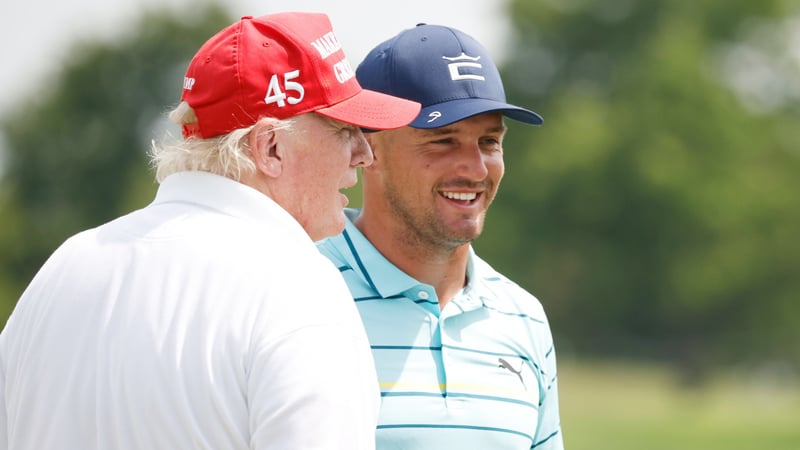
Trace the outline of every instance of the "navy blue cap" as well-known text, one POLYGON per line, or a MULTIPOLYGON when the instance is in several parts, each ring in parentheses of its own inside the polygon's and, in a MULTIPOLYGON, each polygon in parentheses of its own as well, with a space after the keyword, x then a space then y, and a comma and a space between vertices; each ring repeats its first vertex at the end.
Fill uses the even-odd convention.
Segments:
POLYGON ((542 117, 535 112, 507 103, 503 85, 499 72, 489 53, 477 40, 458 30, 444 26, 420 24, 415 27, 403 31, 372 49, 356 69, 356 78, 363 88, 416 101, 422 104, 421 113, 408 125, 417 128, 438 128, 482 113, 499 111, 509 118, 530 124, 538 125, 543 123, 542 117))

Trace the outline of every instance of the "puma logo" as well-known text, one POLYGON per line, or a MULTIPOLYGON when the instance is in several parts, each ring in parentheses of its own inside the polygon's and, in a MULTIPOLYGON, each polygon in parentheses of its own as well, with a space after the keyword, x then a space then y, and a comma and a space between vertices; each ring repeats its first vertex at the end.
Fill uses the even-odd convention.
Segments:
POLYGON ((520 368, 516 369, 506 360, 502 358, 498 358, 498 363, 499 363, 498 367, 504 368, 517 375, 524 388, 527 390, 527 388, 521 374, 522 369, 524 362, 520 360, 520 368))

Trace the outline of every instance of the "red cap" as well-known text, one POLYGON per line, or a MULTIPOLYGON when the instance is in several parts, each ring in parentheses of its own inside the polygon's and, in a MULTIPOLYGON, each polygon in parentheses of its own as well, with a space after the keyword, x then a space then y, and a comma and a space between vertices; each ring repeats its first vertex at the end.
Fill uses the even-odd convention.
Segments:
POLYGON ((187 102, 194 110, 198 123, 183 125, 183 135, 205 138, 221 135, 253 124, 262 117, 287 118, 309 112, 313 112, 363 128, 376 130, 400 128, 415 119, 421 107, 419 103, 361 88, 334 32, 328 16, 320 13, 291 12, 274 14, 254 18, 248 16, 222 30, 207 41, 192 59, 185 75, 181 100, 187 102))

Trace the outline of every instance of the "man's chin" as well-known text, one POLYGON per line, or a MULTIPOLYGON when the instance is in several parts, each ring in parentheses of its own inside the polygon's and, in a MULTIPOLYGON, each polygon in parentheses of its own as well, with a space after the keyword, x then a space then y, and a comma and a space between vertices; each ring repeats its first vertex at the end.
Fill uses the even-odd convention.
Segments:
POLYGON ((311 229, 307 228, 306 231, 314 242, 319 241, 329 237, 335 236, 339 234, 344 230, 346 221, 343 211, 340 211, 337 217, 331 217, 324 221, 324 225, 322 222, 316 222, 320 225, 315 226, 311 229))

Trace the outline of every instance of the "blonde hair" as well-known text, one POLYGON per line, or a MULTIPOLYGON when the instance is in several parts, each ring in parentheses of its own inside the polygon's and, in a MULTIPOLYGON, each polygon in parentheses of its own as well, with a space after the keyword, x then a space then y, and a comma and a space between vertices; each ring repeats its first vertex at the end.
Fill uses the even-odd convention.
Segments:
MULTIPOLYGON (((157 144, 153 141, 149 154, 151 166, 155 169, 156 180, 160 183, 168 176, 175 173, 185 171, 203 171, 240 181, 243 176, 255 173, 256 167, 252 159, 249 138, 255 124, 244 128, 237 129, 227 134, 206 139, 194 137, 190 137, 178 142, 157 144)), ((182 102, 167 115, 172 122, 182 125, 198 122, 193 109, 186 102, 182 102)), ((291 120, 280 120, 273 128, 290 128, 291 120)))

